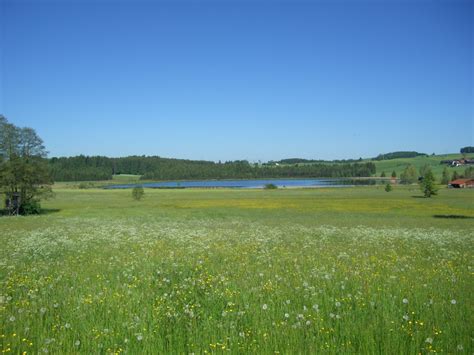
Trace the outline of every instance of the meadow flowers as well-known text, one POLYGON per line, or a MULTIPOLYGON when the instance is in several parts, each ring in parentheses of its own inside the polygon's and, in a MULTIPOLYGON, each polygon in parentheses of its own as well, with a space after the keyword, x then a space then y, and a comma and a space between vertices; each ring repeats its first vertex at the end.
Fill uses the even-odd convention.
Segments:
POLYGON ((470 261, 466 246, 472 244, 470 233, 422 229, 314 226, 291 223, 273 225, 239 220, 195 218, 190 220, 125 218, 98 219, 91 217, 50 219, 44 228, 10 231, 16 238, 4 240, 7 252, 2 249, 3 272, 0 287, 0 314, 4 320, 1 333, 2 351, 36 353, 129 353, 150 352, 209 353, 223 351, 239 353, 307 352, 314 353, 355 353, 363 347, 367 352, 390 351, 393 345, 402 352, 412 353, 433 350, 450 353, 470 349, 470 335, 465 322, 469 295, 460 285, 467 284, 470 270, 462 266, 470 261), (426 257, 422 250, 430 255, 429 262, 441 265, 436 271, 426 266, 426 257), (271 268, 274 272, 260 272, 271 268), (453 283, 453 273, 458 281, 453 283))

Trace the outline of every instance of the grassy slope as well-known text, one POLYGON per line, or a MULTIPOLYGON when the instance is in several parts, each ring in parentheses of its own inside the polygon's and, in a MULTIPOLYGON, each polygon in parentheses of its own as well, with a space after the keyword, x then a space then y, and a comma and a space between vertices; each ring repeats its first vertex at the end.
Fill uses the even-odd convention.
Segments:
POLYGON ((414 353, 431 351, 455 353, 460 346, 470 354, 473 318, 470 308, 473 286, 469 268, 473 260, 474 190, 441 190, 439 197, 422 199, 417 187, 397 187, 389 194, 378 187, 299 190, 146 190, 144 201, 133 202, 130 191, 56 189, 56 199, 43 203, 50 213, 38 217, 0 218, 0 333, 2 350, 14 352, 89 353, 204 353, 230 349, 233 353, 327 353, 414 353))
MULTIPOLYGON (((422 166, 426 164, 430 165, 435 175, 440 178, 445 165, 439 163, 443 160, 452 160, 461 158, 462 154, 449 154, 447 155, 423 156, 412 158, 397 159, 381 161, 373 161, 376 165, 376 175, 379 176, 383 170, 387 174, 385 175, 390 176, 391 172, 396 171, 398 178, 407 165, 412 164, 419 170, 422 166)), ((459 174, 463 174, 466 167, 458 167, 454 168, 448 167, 451 174, 455 171, 459 174)), ((474 160, 474 154, 468 154, 467 157, 474 160)))

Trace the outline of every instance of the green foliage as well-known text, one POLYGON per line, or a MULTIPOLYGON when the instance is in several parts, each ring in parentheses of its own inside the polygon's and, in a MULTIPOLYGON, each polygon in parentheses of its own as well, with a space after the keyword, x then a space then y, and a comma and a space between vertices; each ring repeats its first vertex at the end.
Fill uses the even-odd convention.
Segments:
POLYGON ((51 180, 46 159, 46 152, 43 142, 33 129, 29 128, 20 128, 10 123, 2 116, 0 119, 0 191, 3 192, 8 200, 15 200, 19 202, 12 213, 19 213, 28 214, 32 213, 39 208, 39 199, 51 196, 51 180))
POLYGON ((142 199, 144 195, 144 190, 143 186, 139 185, 136 185, 132 190, 132 195, 133 199, 137 200, 138 201, 142 199))
POLYGON ((412 184, 417 182, 418 180, 418 176, 416 168, 412 165, 411 164, 407 166, 403 172, 400 177, 400 182, 403 184, 412 184))
POLYGON ((459 172, 455 171, 454 171, 452 175, 452 180, 456 180, 462 177, 463 176, 457 173, 459 172))
POLYGON ((41 212, 41 205, 39 201, 37 200, 29 200, 28 202, 24 203, 21 204, 19 212, 22 215, 33 215, 40 214, 41 212))
POLYGON ((385 186, 385 191, 388 192, 392 191, 392 187, 390 183, 387 183, 385 186))
POLYGON ((278 188, 275 184, 271 183, 267 183, 269 184, 265 184, 264 189, 270 190, 272 189, 276 189, 278 188))
POLYGON ((451 175, 447 167, 445 167, 442 173, 441 184, 447 185, 451 180, 451 175))
POLYGON ((438 189, 435 184, 435 179, 433 174, 431 170, 429 170, 425 172, 425 174, 420 182, 420 187, 423 193, 424 197, 430 197, 437 194, 438 189))
POLYGON ((394 178, 398 177, 397 176, 396 172, 394 171, 392 171, 391 177, 394 178))
POLYGON ((385 171, 383 171, 380 176, 381 177, 386 177, 385 171))
POLYGON ((460 153, 463 154, 470 153, 474 153, 474 147, 472 146, 466 146, 468 147, 464 147, 460 149, 460 153))

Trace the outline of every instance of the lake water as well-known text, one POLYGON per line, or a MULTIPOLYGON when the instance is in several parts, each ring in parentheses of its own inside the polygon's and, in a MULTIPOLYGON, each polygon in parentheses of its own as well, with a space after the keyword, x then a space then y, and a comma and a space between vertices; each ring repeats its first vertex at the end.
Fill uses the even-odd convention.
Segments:
POLYGON ((206 180, 184 181, 177 181, 155 182, 139 184, 120 184, 107 186, 106 189, 121 189, 132 188, 137 185, 140 185, 147 188, 262 188, 267 184, 273 184, 280 188, 305 187, 345 187, 365 185, 374 185, 388 182, 386 180, 376 179, 349 179, 320 178, 316 179, 265 179, 229 180, 206 180))

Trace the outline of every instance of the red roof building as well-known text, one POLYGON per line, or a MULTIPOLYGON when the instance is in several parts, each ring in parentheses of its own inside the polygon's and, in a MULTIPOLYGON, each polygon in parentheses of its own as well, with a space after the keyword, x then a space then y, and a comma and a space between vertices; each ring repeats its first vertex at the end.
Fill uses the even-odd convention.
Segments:
POLYGON ((458 179, 454 180, 449 183, 449 187, 458 188, 466 188, 466 187, 470 188, 474 188, 474 179, 458 179))

